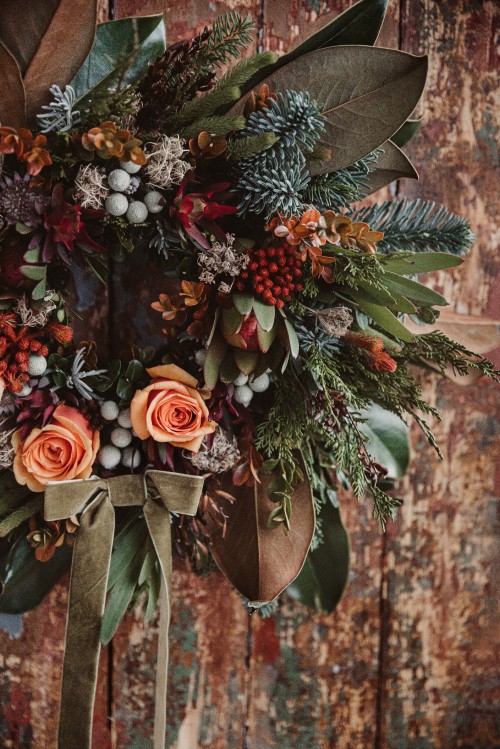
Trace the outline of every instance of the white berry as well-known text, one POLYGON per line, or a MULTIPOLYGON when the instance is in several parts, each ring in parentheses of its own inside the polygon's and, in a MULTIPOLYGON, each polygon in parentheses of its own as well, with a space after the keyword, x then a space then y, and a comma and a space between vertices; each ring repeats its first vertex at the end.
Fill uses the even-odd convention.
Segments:
POLYGON ((248 380, 248 375, 247 375, 242 372, 241 372, 234 381, 234 385, 238 387, 242 386, 247 384, 248 380))
POLYGON ((47 368, 47 361, 45 357, 41 355, 37 354, 33 354, 29 356, 28 370, 28 374, 33 377, 40 376, 44 373, 47 368))
POLYGON ((130 409, 124 409, 118 414, 117 421, 120 427, 128 429, 132 426, 130 416, 130 409))
POLYGON ((251 381, 249 384, 249 386, 253 392, 261 393, 265 391, 269 388, 270 383, 270 379, 268 374, 264 373, 251 381))
POLYGON ((102 403, 100 409, 101 414, 102 418, 108 421, 112 421, 116 419, 119 413, 119 409, 118 404, 111 400, 107 400, 102 403))
POLYGON ((253 392, 247 385, 243 385, 235 388, 234 399, 239 403, 245 407, 249 405, 253 397, 253 392))
POLYGON ((106 198, 105 204, 105 208, 108 213, 113 216, 119 216, 123 215, 127 212, 129 205, 128 201, 125 195, 118 193, 113 193, 106 198))
POLYGON ((25 383, 22 388, 22 390, 16 395, 19 397, 25 397, 31 394, 31 393, 33 389, 28 383, 25 383))
POLYGON ((130 174, 126 171, 122 169, 114 169, 109 173, 108 178, 108 184, 111 190, 118 192, 123 192, 129 187, 131 179, 130 174))
POLYGON ((123 162, 120 161, 120 165, 121 169, 125 171, 129 174, 134 174, 141 170, 141 166, 131 161, 123 162))
POLYGON ((132 223, 140 223, 144 222, 147 218, 148 214, 148 209, 144 202, 138 201, 132 201, 129 205, 128 209, 126 213, 126 218, 132 223))
POLYGON ((161 193, 157 191, 150 191, 144 196, 144 201, 150 213, 158 213, 163 209, 162 200, 163 202, 163 197, 161 193))
POLYGON ((140 465, 141 461, 141 456, 139 450, 133 447, 128 447, 123 450, 122 459, 122 463, 125 467, 130 468, 136 468, 140 465))
POLYGON ((99 462, 102 467, 108 470, 112 470, 114 468, 120 463, 121 457, 121 452, 116 446, 110 445, 104 445, 99 451, 97 456, 99 462))
POLYGON ((122 448, 126 447, 130 444, 132 440, 132 436, 130 431, 122 427, 116 427, 111 433, 111 437, 110 437, 112 444, 117 447, 122 448))
POLYGON ((200 367, 203 367, 206 357, 206 350, 204 349, 200 349, 195 352, 195 360, 196 364, 200 367))

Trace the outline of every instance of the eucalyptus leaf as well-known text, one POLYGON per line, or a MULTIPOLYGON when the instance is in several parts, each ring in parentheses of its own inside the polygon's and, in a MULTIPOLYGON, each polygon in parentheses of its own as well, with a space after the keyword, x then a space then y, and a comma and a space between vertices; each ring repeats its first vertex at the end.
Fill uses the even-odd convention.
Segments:
POLYGON ((395 414, 374 403, 369 410, 360 411, 361 415, 365 420, 360 429, 367 439, 367 449, 375 460, 386 468, 391 478, 400 478, 405 475, 409 464, 410 454, 409 427, 395 414))
POLYGON ((418 304, 444 306, 448 305, 448 302, 444 296, 425 286, 417 282, 395 273, 386 270, 384 277, 384 282, 390 291, 395 291, 406 296, 409 299, 414 301, 418 304))
POLYGON ((391 311, 384 307, 364 300, 358 299, 358 304, 361 310, 370 317, 374 322, 391 335, 403 341, 410 342, 414 342, 414 336, 410 332, 397 318, 391 311))
POLYGON ((421 252, 405 257, 400 257, 397 255, 378 255, 379 259, 383 264, 386 271, 402 275, 409 275, 429 272, 457 267, 464 263, 460 257, 444 252, 421 252))
POLYGON ((164 52, 166 47, 165 27, 162 14, 132 18, 128 18, 102 23, 97 26, 94 43, 87 58, 71 83, 75 91, 78 103, 93 90, 101 86, 118 85, 122 87, 136 83, 147 71, 148 65, 164 52))
POLYGON ((323 532, 323 543, 309 553, 300 574, 286 589, 287 594, 293 598, 321 613, 331 613, 337 606, 344 592, 348 581, 350 562, 350 547, 348 534, 342 523, 339 509, 329 501, 322 506, 320 513, 321 525, 323 532))

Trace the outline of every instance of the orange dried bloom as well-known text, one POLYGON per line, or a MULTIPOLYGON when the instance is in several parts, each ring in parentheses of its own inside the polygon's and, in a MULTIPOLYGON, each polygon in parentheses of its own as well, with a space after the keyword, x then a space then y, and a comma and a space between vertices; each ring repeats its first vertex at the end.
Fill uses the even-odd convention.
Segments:
POLYGON ((39 135, 34 138, 30 130, 23 128, 0 127, 0 153, 5 154, 15 154, 19 161, 24 161, 28 164, 27 170, 30 175, 35 176, 39 174, 43 167, 51 164, 52 162, 49 152, 44 148, 47 143, 47 138, 43 135, 39 135))
POLYGON ((117 130, 115 123, 110 121, 106 121, 88 131, 82 135, 82 146, 89 151, 95 151, 102 159, 108 159, 116 157, 125 162, 130 161, 142 166, 148 160, 141 147, 142 143, 139 139, 132 137, 131 131, 125 130, 117 130))
POLYGON ((245 117, 248 117, 251 113, 268 107, 271 100, 277 100, 277 95, 274 93, 270 93, 270 87, 266 84, 261 84, 259 87, 251 92, 246 100, 243 113, 245 117))
POLYGON ((383 232, 376 231, 372 231, 367 223, 363 222, 353 222, 349 217, 342 214, 336 214, 332 211, 325 211, 319 222, 320 230, 320 236, 332 244, 338 244, 348 249, 358 249, 369 254, 376 254, 376 243, 382 240, 384 236, 383 232))
POLYGON ((202 131, 197 138, 191 138, 189 141, 189 149, 192 155, 196 158, 207 158, 205 159, 215 158, 223 153, 227 148, 227 140, 222 136, 214 136, 206 131, 202 131))
POLYGON ((397 368, 397 363, 384 349, 383 340, 376 336, 372 336, 354 332, 348 332, 346 336, 346 341, 352 345, 363 349, 368 352, 369 364, 378 371, 394 372, 397 368))

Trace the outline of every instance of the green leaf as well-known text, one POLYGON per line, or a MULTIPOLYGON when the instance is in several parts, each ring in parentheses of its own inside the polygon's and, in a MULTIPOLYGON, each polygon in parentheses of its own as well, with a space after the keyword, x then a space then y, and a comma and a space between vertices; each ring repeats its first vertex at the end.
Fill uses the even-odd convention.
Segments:
POLYGON ((132 383, 135 383, 141 380, 144 375, 144 368, 141 362, 134 359, 129 362, 124 376, 132 383))
POLYGON ((233 303, 236 308, 242 315, 246 315, 250 313, 254 304, 254 298, 252 294, 240 292, 238 292, 233 295, 233 303))
POLYGON ((404 275, 409 275, 423 273, 456 267, 464 263, 461 258, 451 254, 442 252, 420 252, 408 257, 398 257, 398 255, 378 255, 379 259, 383 264, 385 270, 394 273, 404 275))
POLYGON ((409 464, 410 455, 409 428, 397 415, 373 403, 369 410, 360 410, 361 416, 367 420, 360 429, 366 437, 368 451, 376 461, 387 469, 391 478, 399 478, 405 475, 409 464))
POLYGON ((444 306, 448 305, 446 298, 438 293, 417 282, 395 273, 386 270, 384 281, 389 289, 404 295, 418 304, 444 306))
POLYGON ((30 495, 29 492, 25 503, 15 509, 0 521, 0 538, 4 537, 32 516, 43 509, 43 499, 40 493, 30 495))
POLYGON ((30 263, 38 263, 40 259, 40 252, 41 254, 40 248, 35 248, 37 249, 29 250, 24 254, 23 258, 25 262, 30 263))
POLYGON ((69 568, 71 560, 71 548, 65 544, 56 550, 54 555, 49 561, 42 563, 36 560, 34 551, 24 536, 21 536, 11 549, 7 559, 0 569, 0 613, 18 614, 35 608, 56 583, 64 572, 69 568))
POLYGON ((227 350, 228 349, 228 345, 224 338, 218 333, 216 333, 207 349, 204 365, 204 376, 206 385, 211 391, 217 383, 219 376, 219 371, 227 350))
POLYGON ((361 310, 367 314, 379 326, 390 334, 401 340, 408 342, 414 342, 414 337, 410 332, 397 318, 391 311, 382 306, 358 299, 357 302, 361 310))
POLYGON ((243 315, 234 307, 223 309, 222 314, 222 318, 223 326, 224 330, 228 333, 233 334, 237 333, 240 329, 243 321, 243 315))
POLYGON ((276 328, 272 328, 272 329, 268 331, 258 326, 257 331, 257 335, 261 352, 265 353, 269 350, 274 341, 276 337, 277 332, 276 328))
POLYGON ((259 352, 234 348, 234 359, 240 371, 247 375, 253 372, 257 365, 259 358, 259 352))
POLYGON ((33 266, 30 265, 26 266, 21 266, 21 271, 24 276, 32 280, 40 281, 45 278, 46 274, 46 266, 33 266))
POLYGON ((376 163, 371 168, 369 174, 364 177, 359 190, 361 196, 365 197, 381 189, 396 180, 401 178, 418 179, 418 174, 415 168, 409 159, 392 140, 387 140, 380 148, 380 153, 376 163))
POLYGON ((392 140, 394 144, 401 148, 408 143, 415 134, 419 128, 422 120, 408 119, 401 127, 392 137, 392 140))
POLYGON ((219 375, 222 382, 226 384, 232 383, 240 375, 240 371, 236 365, 232 353, 229 353, 224 359, 221 366, 219 375))
POLYGON ((117 396, 122 400, 127 401, 132 398, 134 393, 134 389, 130 381, 123 377, 122 377, 117 381, 116 392, 117 396))
POLYGON ((323 543, 317 548, 309 553, 303 568, 298 577, 288 587, 286 591, 293 599, 297 600, 321 613, 331 613, 335 609, 343 594, 348 580, 350 550, 349 537, 342 523, 339 510, 330 501, 322 506, 319 516, 323 533, 323 543))
POLYGON ((266 331, 271 331, 275 321, 275 307, 265 304, 259 300, 255 299, 253 305, 254 313, 261 328, 266 331))
POLYGON ((148 65, 164 52, 166 47, 164 22, 162 14, 133 18, 128 18, 99 24, 91 51, 71 84, 75 90, 78 101, 88 96, 91 91, 99 86, 116 84, 119 78, 120 88, 136 83, 147 71, 148 65))
POLYGON ((391 287, 390 291, 394 299, 394 304, 390 305, 389 304, 391 311, 396 312, 402 314, 415 314, 417 310, 414 304, 408 299, 403 295, 395 291, 391 287))
POLYGON ((293 358, 295 358, 299 355, 300 345, 299 340, 296 332, 291 323, 286 319, 284 319, 284 322, 289 345, 288 346, 290 353, 293 358))
MULTIPOLYGON (((310 52, 284 65, 265 80, 273 91, 284 92, 290 88, 298 91, 307 90, 314 99, 320 103, 320 108, 326 119, 326 128, 317 145, 332 149, 332 157, 323 163, 325 172, 332 172, 348 166, 375 150, 391 138, 406 120, 414 109, 424 88, 427 71, 427 58, 414 56, 400 51, 366 46, 335 46, 310 52)), ((239 101, 230 112, 234 114, 243 108, 243 103, 239 101)))
POLYGON ((32 296, 33 300, 40 300, 44 298, 47 290, 46 287, 46 278, 44 277, 35 287, 32 292, 32 296))
POLYGON ((249 83, 242 88, 243 91, 248 91, 276 70, 312 51, 328 47, 343 45, 373 45, 377 38, 384 19, 388 0, 359 0, 359 1, 339 15, 317 32, 272 64, 262 69, 252 77, 249 83))

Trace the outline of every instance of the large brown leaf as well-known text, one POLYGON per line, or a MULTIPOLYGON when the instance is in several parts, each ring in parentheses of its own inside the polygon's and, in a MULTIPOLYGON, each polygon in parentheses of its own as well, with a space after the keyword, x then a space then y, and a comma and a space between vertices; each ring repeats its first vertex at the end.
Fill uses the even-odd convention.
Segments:
POLYGON ((395 180, 402 178, 418 179, 418 174, 413 165, 400 148, 390 141, 388 141, 381 146, 382 151, 373 169, 364 179, 364 184, 360 191, 361 195, 365 197, 381 189, 395 180))
MULTIPOLYGON (((414 56, 400 51, 360 45, 347 45, 321 49, 308 53, 282 67, 263 81, 274 91, 283 92, 289 89, 309 92, 318 103, 327 120, 325 132, 319 144, 332 150, 332 158, 322 163, 324 172, 331 172, 350 165, 386 142, 403 124, 416 106, 424 88, 427 71, 427 58, 414 56)), ((243 109, 244 101, 240 101, 231 110, 232 115, 243 109)))
POLYGON ((11 79, 9 74, 3 74, 0 78, 0 100, 9 98, 9 105, 1 105, 3 123, 15 126, 32 125, 42 105, 50 100, 49 88, 53 83, 63 87, 68 84, 83 63, 91 48, 94 36, 97 16, 97 0, 45 0, 38 2, 27 0, 3 0, 1 15, 0 39, 16 61, 24 82, 24 92, 17 84, 9 94, 11 79), (20 119, 21 111, 25 111, 25 119, 20 119))
POLYGON ((10 52, 0 40, 0 124, 17 127, 23 125, 25 118, 25 101, 24 90, 20 70, 16 61, 10 52))
POLYGON ((224 510, 228 517, 225 535, 214 523, 209 526, 212 553, 220 569, 238 591, 252 602, 272 601, 297 577, 305 561, 314 532, 315 522, 311 491, 307 477, 298 485, 292 497, 291 528, 287 536, 282 527, 269 528, 267 523, 270 512, 277 507, 266 495, 271 476, 261 475, 261 483, 251 487, 240 487, 236 490, 238 499, 224 510))

